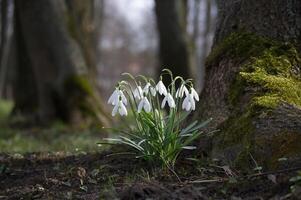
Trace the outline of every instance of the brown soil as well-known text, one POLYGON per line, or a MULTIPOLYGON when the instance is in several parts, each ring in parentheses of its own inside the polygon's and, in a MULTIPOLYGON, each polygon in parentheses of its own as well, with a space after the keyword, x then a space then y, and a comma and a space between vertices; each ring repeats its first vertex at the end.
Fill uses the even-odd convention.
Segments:
POLYGON ((92 154, 71 156, 67 156, 63 154, 34 153, 25 155, 16 155, 0 154, 0 199, 94 199, 208 199, 298 199, 298 189, 293 194, 289 188, 293 183, 288 180, 297 174, 297 169, 287 170, 264 174, 251 176, 232 176, 231 171, 223 169, 217 166, 208 165, 207 167, 203 167, 197 166, 191 162, 181 163, 178 169, 178 174, 182 182, 179 182, 175 176, 167 172, 156 170, 149 173, 146 164, 128 156, 121 155, 112 156, 108 151, 100 154, 92 154))

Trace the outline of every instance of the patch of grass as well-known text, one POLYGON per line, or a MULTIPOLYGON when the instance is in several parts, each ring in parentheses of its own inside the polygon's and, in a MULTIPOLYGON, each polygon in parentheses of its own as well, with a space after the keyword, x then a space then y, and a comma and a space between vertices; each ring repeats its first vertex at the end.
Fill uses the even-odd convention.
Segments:
POLYGON ((0 120, 2 120, 6 118, 10 113, 13 107, 13 102, 8 100, 0 99, 0 120))
POLYGON ((75 153, 92 152, 99 151, 99 147, 97 146, 96 142, 100 140, 102 136, 100 133, 96 133, 90 130, 62 130, 53 128, 51 129, 41 129, 19 130, 7 128, 2 128, 0 131, 0 152, 26 153, 27 152, 39 152, 62 151, 66 152, 75 153))
POLYGON ((85 129, 81 130, 77 129, 75 130, 59 122, 53 124, 51 128, 43 129, 39 128, 23 129, 10 128, 8 125, 8 117, 13 107, 13 102, 1 99, 0 102, 0 152, 13 153, 41 152, 54 152, 61 151, 73 153, 94 152, 100 149, 96 143, 105 135, 99 130, 89 130, 85 129))

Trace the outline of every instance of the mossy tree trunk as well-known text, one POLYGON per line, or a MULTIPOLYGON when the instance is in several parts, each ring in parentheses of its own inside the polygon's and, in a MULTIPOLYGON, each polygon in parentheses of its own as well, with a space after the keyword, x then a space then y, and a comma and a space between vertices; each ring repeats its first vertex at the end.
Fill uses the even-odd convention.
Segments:
POLYGON ((201 96, 197 118, 205 119, 210 117, 214 117, 210 129, 221 129, 212 139, 210 148, 212 157, 217 157, 230 164, 235 164, 241 166, 254 167, 254 161, 252 157, 257 161, 259 165, 271 168, 279 165, 278 158, 285 157, 297 164, 301 157, 301 61, 300 57, 301 19, 301 2, 294 0, 283 1, 257 0, 253 1, 233 0, 224 1, 218 0, 219 14, 213 49, 207 60, 205 86, 201 96))
POLYGON ((156 18, 159 36, 160 66, 160 71, 164 68, 170 69, 175 75, 179 75, 185 78, 191 78, 193 74, 192 71, 193 67, 192 66, 191 49, 192 51, 191 41, 188 37, 186 29, 187 21, 187 0, 180 1, 174 0, 155 0, 155 8, 156 18))
MULTIPOLYGON (((75 13, 76 9, 70 9, 65 1, 57 0, 29 0, 25 1, 19 0, 15 0, 17 53, 18 51, 19 60, 15 90, 15 100, 16 104, 14 112, 27 115, 33 115, 39 122, 47 124, 55 120, 62 120, 69 123, 81 123, 88 119, 101 117, 103 124, 105 120, 104 113, 98 101, 96 101, 94 89, 89 79, 88 66, 95 66, 91 45, 87 42, 79 38, 90 38, 90 29, 87 34, 82 28, 83 24, 77 24, 80 22, 85 21, 74 17, 84 17, 81 12, 78 16, 75 13), (33 93, 24 94, 20 99, 18 93, 27 93, 27 91, 33 91, 33 93), (77 27, 81 27, 79 32, 84 32, 81 36, 77 32, 77 27), (35 105, 29 107, 28 101, 35 105), (26 109, 31 107, 31 110, 26 109)), ((85 1, 87 5, 91 6, 92 1, 85 1)), ((76 1, 67 3, 77 6, 76 1)))

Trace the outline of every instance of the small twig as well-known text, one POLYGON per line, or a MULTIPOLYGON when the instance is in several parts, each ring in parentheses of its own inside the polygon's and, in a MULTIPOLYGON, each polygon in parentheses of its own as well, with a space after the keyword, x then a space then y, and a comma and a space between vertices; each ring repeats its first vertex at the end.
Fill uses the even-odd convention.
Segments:
POLYGON ((108 157, 122 155, 135 155, 135 153, 125 152, 121 152, 119 153, 114 153, 106 155, 105 157, 108 157))
POLYGON ((220 182, 224 182, 230 180, 227 178, 218 178, 220 179, 215 179, 201 180, 190 181, 187 183, 207 183, 220 182))
POLYGON ((240 177, 241 178, 251 178, 261 176, 272 174, 279 174, 287 172, 291 172, 301 170, 301 167, 294 167, 296 168, 291 168, 280 170, 274 171, 270 171, 262 173, 258 173, 244 176, 240 177))
POLYGON ((182 183, 182 182, 180 178, 175 171, 171 168, 169 167, 171 166, 167 165, 168 169, 175 175, 180 183, 182 183))
MULTIPOLYGON (((271 174, 279 174, 283 173, 296 171, 301 170, 301 167, 294 167, 296 168, 282 169, 284 170, 270 171, 262 173, 250 174, 251 175, 240 176, 235 179, 240 180, 248 179, 256 177, 263 176, 271 174)), ((217 179, 202 180, 188 181, 188 183, 204 183, 221 182, 225 182, 230 180, 230 178, 221 178, 217 179)))

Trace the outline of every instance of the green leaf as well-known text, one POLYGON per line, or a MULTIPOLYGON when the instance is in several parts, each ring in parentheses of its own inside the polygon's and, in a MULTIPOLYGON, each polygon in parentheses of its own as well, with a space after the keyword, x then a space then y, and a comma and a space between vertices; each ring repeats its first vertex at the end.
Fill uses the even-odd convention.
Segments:
POLYGON ((181 131, 180 134, 181 135, 189 132, 189 130, 193 128, 198 122, 199 121, 195 121, 193 122, 181 131))
POLYGON ((193 150, 197 148, 198 147, 192 146, 183 146, 182 149, 191 150, 193 150))

